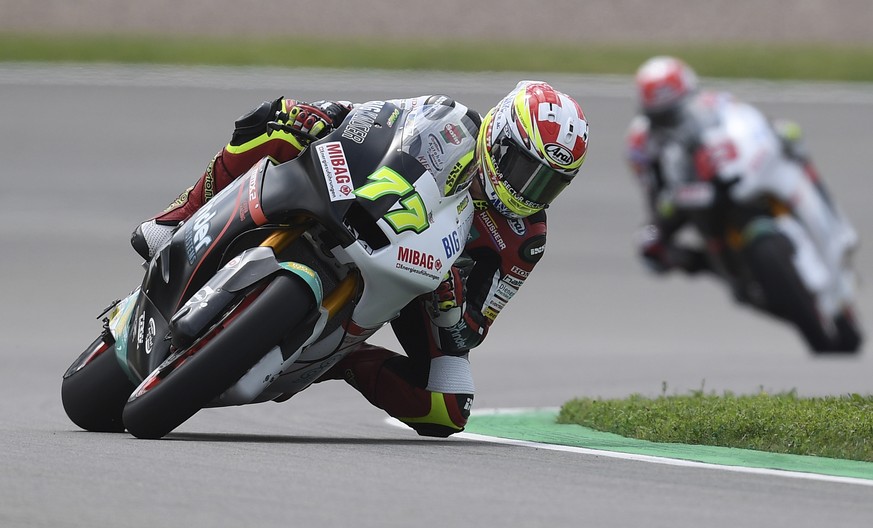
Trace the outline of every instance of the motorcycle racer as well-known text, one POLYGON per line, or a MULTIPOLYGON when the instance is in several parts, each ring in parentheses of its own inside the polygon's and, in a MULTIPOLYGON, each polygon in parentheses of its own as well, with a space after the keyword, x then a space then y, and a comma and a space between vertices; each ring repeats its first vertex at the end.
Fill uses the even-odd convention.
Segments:
MULTIPOLYGON (((701 90, 696 72, 684 62, 674 57, 656 56, 640 65, 635 77, 640 113, 633 118, 627 133, 627 158, 645 197, 648 224, 640 231, 638 253, 647 267, 659 274, 677 268, 692 274, 710 269, 711 264, 704 251, 678 242, 676 234, 688 221, 674 206, 672 193, 679 184, 692 180, 718 182, 733 199, 742 202, 752 200, 763 189, 785 206, 809 234, 825 267, 831 270, 842 270, 858 244, 858 235, 829 195, 802 141, 800 127, 791 121, 768 119, 760 110, 728 93, 701 90), (747 138, 746 144, 740 144, 736 137, 747 138)), ((735 287, 734 293, 738 300, 746 302, 745 293, 735 287)))
MULTIPOLYGON (((469 239, 450 242, 444 247, 447 257, 463 252, 436 291, 409 304, 391 324, 405 355, 365 342, 337 363, 318 380, 344 379, 372 403, 423 435, 445 437, 464 429, 475 392, 468 353, 482 342, 495 319, 543 256, 546 235, 546 208, 576 175, 587 153, 588 125, 579 103, 541 81, 523 81, 483 117, 470 116, 481 125, 469 168, 477 173, 469 189, 476 209, 469 239)), ((309 143, 275 126, 277 122, 320 139, 340 124, 354 106, 347 102, 319 101, 311 104, 282 97, 262 104, 236 121, 230 142, 211 160, 201 178, 177 198, 166 210, 137 227, 130 240, 135 250, 147 259, 170 239, 174 230, 216 194, 266 156, 279 163, 294 159, 309 143)), ((395 101, 398 106, 409 108, 427 103, 454 106, 453 99, 443 96, 425 96, 395 101)), ((466 131, 445 129, 435 141, 454 142, 453 135, 466 131)), ((430 160, 420 159, 426 167, 430 160)))

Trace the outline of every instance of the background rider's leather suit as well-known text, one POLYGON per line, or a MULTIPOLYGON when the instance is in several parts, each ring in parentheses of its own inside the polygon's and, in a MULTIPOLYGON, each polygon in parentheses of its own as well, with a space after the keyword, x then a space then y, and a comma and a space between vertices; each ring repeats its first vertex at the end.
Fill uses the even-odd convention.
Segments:
MULTIPOLYGON (((628 160, 647 198, 649 220, 657 229, 658 235, 643 241, 642 256, 648 264, 662 271, 673 266, 672 262, 657 262, 668 254, 665 247, 670 245, 672 235, 684 224, 684 219, 662 203, 673 185, 696 178, 710 180, 722 171, 735 169, 722 144, 708 140, 710 133, 719 129, 725 120, 742 121, 759 135, 760 157, 741 170, 755 172, 729 192, 741 202, 744 198, 744 183, 754 178, 765 183, 772 194, 791 206, 792 212, 807 229, 823 254, 836 260, 857 243, 857 236, 848 221, 831 200, 799 137, 799 127, 790 123, 784 127, 769 121, 760 111, 724 92, 703 91, 695 94, 670 123, 652 123, 643 115, 636 116, 630 125, 627 137, 628 160)), ((698 255, 684 254, 682 266, 702 267, 706 265, 698 255)))

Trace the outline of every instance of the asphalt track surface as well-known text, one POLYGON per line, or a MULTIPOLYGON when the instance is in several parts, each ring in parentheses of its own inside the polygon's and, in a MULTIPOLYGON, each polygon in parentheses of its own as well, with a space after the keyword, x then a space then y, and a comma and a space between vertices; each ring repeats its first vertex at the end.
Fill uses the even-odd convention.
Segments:
MULTIPOLYGON (((64 416, 59 397, 61 373, 100 329, 95 317, 107 303, 133 289, 141 278, 140 262, 126 243, 130 230, 197 178, 213 154, 227 141, 233 120, 261 101, 279 96, 361 100, 445 92, 484 112, 523 75, 365 74, 318 71, 40 67, 0 65, 0 158, 2 162, 0 347, 0 526, 411 526, 781 526, 866 526, 873 517, 873 487, 659 464, 458 438, 445 440, 419 438, 410 431, 386 425, 383 414, 340 381, 316 386, 285 403, 203 411, 162 441, 142 441, 125 434, 91 434, 80 431, 64 416)), ((635 392, 652 395, 697 389, 738 392, 796 390, 804 396, 873 391, 873 363, 869 349, 856 358, 813 358, 791 330, 734 305, 721 286, 707 279, 651 278, 633 258, 633 232, 641 219, 639 195, 622 161, 622 136, 633 109, 629 79, 541 76, 580 99, 591 124, 591 152, 579 179, 552 209, 546 257, 473 356, 477 408, 555 407, 575 396, 622 397, 635 392)), ((865 237, 873 225, 870 170, 873 165, 873 97, 869 86, 739 83, 728 86, 772 113, 800 120, 833 193, 865 237)), ((860 309, 867 328, 873 328, 870 288, 861 288, 860 309)), ((860 273, 871 277, 871 252, 867 243, 856 257, 860 273)), ((392 336, 379 333, 375 341, 392 346, 392 336)))

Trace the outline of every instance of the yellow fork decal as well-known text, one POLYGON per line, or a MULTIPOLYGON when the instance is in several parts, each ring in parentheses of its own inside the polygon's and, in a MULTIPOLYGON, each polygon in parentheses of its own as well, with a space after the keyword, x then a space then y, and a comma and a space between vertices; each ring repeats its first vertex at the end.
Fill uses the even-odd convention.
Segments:
MULTIPOLYGON (((322 305, 328 312, 330 317, 334 316, 345 306, 352 300, 358 288, 359 276, 358 272, 351 272, 341 281, 339 285, 324 298, 322 305)), ((263 247, 271 247, 277 255, 292 244, 305 231, 307 226, 303 225, 293 228, 276 230, 259 245, 263 247)))

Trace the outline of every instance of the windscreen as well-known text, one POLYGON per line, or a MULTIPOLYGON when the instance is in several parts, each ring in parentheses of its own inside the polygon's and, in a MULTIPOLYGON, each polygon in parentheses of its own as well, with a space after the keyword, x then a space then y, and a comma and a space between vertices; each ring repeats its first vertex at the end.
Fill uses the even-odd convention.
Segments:
POLYGON ((402 139, 402 150, 416 158, 434 177, 443 196, 450 196, 467 189, 475 172, 473 157, 478 127, 467 114, 467 107, 456 102, 453 106, 441 105, 438 100, 436 104, 426 104, 413 109, 406 115, 402 139))

